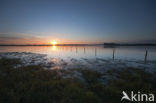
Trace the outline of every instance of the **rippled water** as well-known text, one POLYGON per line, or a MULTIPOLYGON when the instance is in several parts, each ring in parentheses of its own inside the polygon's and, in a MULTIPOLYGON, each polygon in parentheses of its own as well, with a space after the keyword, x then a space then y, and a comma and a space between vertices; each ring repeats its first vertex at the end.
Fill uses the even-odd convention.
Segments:
MULTIPOLYGON (((65 59, 70 57, 71 58, 79 59, 82 58, 92 59, 95 58, 101 58, 105 59, 109 58, 109 59, 113 57, 113 52, 113 48, 105 48, 102 46, 0 46, 0 52, 30 52, 35 53, 46 54, 50 57, 56 58, 60 58, 65 59)), ((115 54, 114 55, 115 59, 120 59, 125 60, 123 59, 130 60, 132 59, 137 60, 144 60, 145 52, 146 48, 148 51, 148 60, 156 60, 156 47, 148 46, 150 47, 140 46, 121 46, 123 47, 118 47, 114 49, 115 50, 115 54)))

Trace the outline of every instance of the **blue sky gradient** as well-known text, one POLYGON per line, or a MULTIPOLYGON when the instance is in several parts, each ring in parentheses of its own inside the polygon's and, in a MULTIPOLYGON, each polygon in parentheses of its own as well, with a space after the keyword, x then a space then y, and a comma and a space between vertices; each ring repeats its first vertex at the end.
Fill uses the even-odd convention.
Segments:
POLYGON ((60 43, 101 43, 107 42, 130 43, 142 43, 146 42, 151 43, 156 43, 156 0, 0 0, 0 44, 28 44, 48 43, 52 40, 56 40, 60 43))

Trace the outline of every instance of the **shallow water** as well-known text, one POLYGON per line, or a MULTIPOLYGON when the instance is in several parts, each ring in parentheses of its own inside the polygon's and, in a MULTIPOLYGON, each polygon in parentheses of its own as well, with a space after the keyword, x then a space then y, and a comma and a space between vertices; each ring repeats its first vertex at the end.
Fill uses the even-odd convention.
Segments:
MULTIPOLYGON (((0 46, 0 52, 30 52, 34 53, 47 54, 48 56, 49 57, 65 59, 70 58, 80 59, 83 58, 91 59, 98 58, 109 59, 113 57, 113 48, 105 48, 102 46, 0 46)), ((145 52, 146 49, 148 49, 148 60, 156 60, 156 47, 148 46, 150 47, 140 46, 122 46, 115 48, 115 52, 114 57, 115 59, 130 60, 144 60, 145 52)))

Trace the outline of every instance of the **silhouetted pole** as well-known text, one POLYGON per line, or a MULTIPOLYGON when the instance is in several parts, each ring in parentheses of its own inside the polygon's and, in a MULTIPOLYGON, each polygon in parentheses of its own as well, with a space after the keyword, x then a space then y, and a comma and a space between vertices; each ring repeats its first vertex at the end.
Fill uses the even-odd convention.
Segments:
POLYGON ((147 63, 147 59, 148 51, 146 48, 145 57, 145 65, 147 63))
POLYGON ((113 54, 112 59, 114 60, 115 49, 113 47, 113 54))
POLYGON ((76 48, 76 54, 78 51, 77 46, 76 48))
POLYGON ((84 55, 85 53, 85 47, 84 49, 84 55))
POLYGON ((97 49, 95 47, 95 57, 97 54, 97 49))

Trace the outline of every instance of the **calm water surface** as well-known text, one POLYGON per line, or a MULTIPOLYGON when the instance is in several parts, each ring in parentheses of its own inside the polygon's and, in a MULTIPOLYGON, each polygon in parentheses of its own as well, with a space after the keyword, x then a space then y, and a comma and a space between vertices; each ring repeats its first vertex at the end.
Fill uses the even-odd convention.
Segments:
MULTIPOLYGON (((102 46, 0 46, 0 52, 29 52, 36 53, 47 54, 49 57, 62 58, 62 59, 69 58, 69 57, 78 59, 83 58, 89 58, 87 59, 94 58, 102 58, 106 59, 108 58, 112 58, 113 50, 112 48, 105 48, 102 46)), ((128 46, 121 46, 123 47, 119 47, 115 48, 115 59, 129 59, 140 60, 144 60, 145 50, 148 49, 148 60, 156 60, 156 47, 135 46, 131 46, 127 47, 128 46)))

